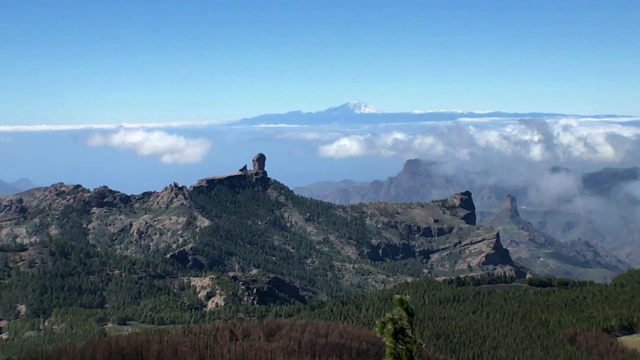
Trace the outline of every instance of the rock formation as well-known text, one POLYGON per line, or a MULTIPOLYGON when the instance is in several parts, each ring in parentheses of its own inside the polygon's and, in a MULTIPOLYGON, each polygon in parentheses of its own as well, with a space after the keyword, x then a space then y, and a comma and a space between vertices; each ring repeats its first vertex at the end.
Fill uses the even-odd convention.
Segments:
POLYGON ((265 171, 266 156, 262 153, 257 153, 259 154, 255 155, 252 161, 253 165, 253 171, 256 172, 261 171, 265 171))
POLYGON ((253 169, 249 170, 246 164, 237 171, 226 175, 215 176, 199 180, 195 186, 215 186, 213 185, 224 183, 228 185, 235 181, 246 181, 247 177, 255 182, 257 182, 262 185, 268 185, 269 181, 268 175, 265 169, 266 157, 263 153, 259 153, 253 157, 252 162, 253 169))
POLYGON ((452 200, 455 206, 470 212, 462 218, 467 224, 472 225, 476 224, 477 217, 475 211, 476 210, 475 205, 473 201, 472 194, 470 191, 466 191, 454 194, 452 200))
POLYGON ((12 221, 20 218, 25 215, 28 209, 25 205, 23 198, 19 197, 15 199, 10 199, 0 203, 0 222, 12 221))
POLYGON ((512 215, 517 216, 515 217, 520 217, 519 211, 518 209, 517 200, 513 195, 509 194, 504 198, 502 209, 507 211, 512 215))
POLYGON ((255 155, 253 159, 252 158, 253 169, 250 173, 253 175, 254 179, 255 180, 263 178, 267 178, 267 173, 265 169, 266 157, 263 153, 257 153, 259 154, 255 155))

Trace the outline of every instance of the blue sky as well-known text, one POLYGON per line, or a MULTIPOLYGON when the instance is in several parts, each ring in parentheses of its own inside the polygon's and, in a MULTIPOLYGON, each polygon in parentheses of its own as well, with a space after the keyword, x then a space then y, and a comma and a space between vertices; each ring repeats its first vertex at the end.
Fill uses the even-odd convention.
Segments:
POLYGON ((107 123, 209 120, 231 119, 292 110, 318 111, 356 98, 373 103, 383 111, 443 109, 522 111, 550 111, 570 113, 611 113, 640 115, 640 66, 636 65, 640 56, 640 2, 636 0, 584 1, 549 0, 459 1, 278 1, 37 1, 3 0, 0 9, 0 125, 107 123))
MULTIPOLYGON (((547 0, 319 1, 132 1, 0 0, 0 179, 12 181, 24 176, 43 186, 57 182, 78 183, 91 188, 104 185, 127 192, 155 191, 174 181, 189 185, 201 178, 237 170, 258 152, 266 152, 269 175, 292 187, 323 180, 387 178, 400 170, 405 160, 416 157, 443 162, 451 168, 482 166, 491 174, 503 173, 506 179, 524 180, 552 165, 595 170, 605 166, 635 166, 640 160, 640 119, 539 118, 534 121, 518 118, 420 122, 418 114, 410 125, 396 115, 382 119, 378 115, 346 114, 337 125, 331 115, 309 117, 314 121, 301 127, 264 127, 251 123, 202 125, 202 121, 228 120, 293 110, 318 111, 359 98, 386 112, 445 109, 640 115, 640 68, 637 64, 640 57, 640 0, 580 1, 547 0), (167 122, 200 122, 196 125, 156 125, 167 122), (115 124, 91 129, 90 125, 115 124)), ((272 126, 285 120, 274 116, 272 126)))

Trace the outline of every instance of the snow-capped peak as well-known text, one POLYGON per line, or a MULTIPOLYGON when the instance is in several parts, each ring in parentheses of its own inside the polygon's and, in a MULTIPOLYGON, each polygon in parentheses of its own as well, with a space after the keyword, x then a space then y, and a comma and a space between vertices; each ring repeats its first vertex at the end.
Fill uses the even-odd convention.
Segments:
POLYGON ((365 102, 359 101, 357 100, 353 100, 348 103, 347 104, 350 109, 355 113, 379 113, 380 111, 374 106, 365 102))
POLYGON ((349 102, 336 107, 332 107, 326 110, 326 112, 337 113, 364 114, 379 113, 381 112, 374 106, 365 102, 357 100, 353 100, 349 102))

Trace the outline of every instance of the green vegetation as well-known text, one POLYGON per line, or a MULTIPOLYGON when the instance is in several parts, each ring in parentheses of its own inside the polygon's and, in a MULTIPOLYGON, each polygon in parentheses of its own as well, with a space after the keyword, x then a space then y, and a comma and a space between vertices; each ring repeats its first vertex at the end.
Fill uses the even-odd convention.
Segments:
MULTIPOLYGON (((442 281, 426 279, 421 271, 425 264, 415 258, 396 261, 368 261, 361 253, 369 240, 380 235, 374 227, 366 225, 366 206, 343 207, 299 197, 274 180, 268 189, 256 190, 257 183, 241 181, 233 186, 199 187, 189 192, 189 206, 178 209, 143 209, 149 212, 187 214, 181 231, 193 239, 185 260, 202 259, 202 266, 188 267, 185 262, 166 257, 177 248, 167 241, 164 248, 127 238, 131 228, 95 233, 90 225, 91 210, 84 202, 60 208, 60 217, 23 220, 27 231, 46 234, 37 242, 19 246, 12 242, 0 249, 0 318, 6 340, 0 340, 0 358, 52 358, 90 358, 90 351, 96 351, 96 359, 122 355, 122 359, 163 358, 257 358, 283 359, 295 349, 300 360, 320 354, 326 359, 383 358, 384 344, 369 329, 376 328, 389 345, 388 358, 416 359, 419 339, 427 345, 419 358, 436 358, 426 352, 454 359, 639 359, 638 354, 619 344, 615 337, 636 333, 640 326, 640 270, 622 274, 609 284, 536 277, 521 281, 505 276, 454 278, 442 281), (223 307, 207 310, 206 302, 219 292, 225 297, 223 307), (411 276, 422 280, 404 283, 389 289, 369 292, 375 286, 382 288, 411 276), (202 290, 202 281, 215 277, 214 288, 202 290), (396 294, 409 295, 413 308, 409 307, 406 297, 395 298, 396 310, 390 309, 396 294), (313 226, 314 238, 295 227, 313 226), (395 345, 406 345, 407 355, 399 354, 395 345), (349 330, 355 335, 322 335, 349 330), (273 322, 274 318, 296 321, 273 322)), ((133 213, 130 208, 100 212, 112 225, 133 213)))
MULTIPOLYGON (((177 320, 180 313, 185 322, 209 322, 217 319, 236 320, 243 318, 263 318, 274 317, 345 323, 373 330, 377 321, 390 311, 389 306, 397 293, 410 295, 415 308, 414 326, 417 337, 428 345, 426 350, 454 359, 548 359, 551 355, 555 359, 640 359, 639 355, 619 344, 614 337, 637 332, 640 322, 640 306, 638 302, 640 271, 632 271, 619 276, 610 285, 563 280, 529 278, 526 282, 514 282, 508 278, 454 279, 441 282, 425 280, 402 284, 392 289, 372 293, 313 302, 307 305, 233 306, 210 312, 204 317, 202 311, 183 308, 159 307, 155 315, 177 320), (603 352, 612 356, 597 356, 603 352)), ((38 336, 19 336, 3 344, 2 355, 19 354, 26 349, 68 341, 78 344, 87 339, 104 337, 106 333, 101 325, 110 309, 100 311, 68 308, 54 311, 46 322, 29 323, 24 319, 11 322, 7 331, 13 335, 19 333, 17 327, 24 326, 22 334, 47 324, 38 336), (88 331, 93 332, 80 339, 72 337, 88 331)), ((395 309, 395 316, 404 316, 395 309)))
POLYGON ((384 360, 417 360, 424 345, 417 339, 414 327, 414 320, 415 314, 414 310, 410 304, 410 300, 409 296, 395 295, 394 300, 396 307, 393 311, 386 314, 376 322, 375 328, 377 333, 385 342, 385 355, 384 360))
POLYGON ((571 345, 567 332, 576 331, 580 334, 593 331, 602 331, 612 336, 634 333, 640 323, 640 303, 636 300, 640 290, 640 271, 631 271, 620 276, 609 285, 565 280, 529 279, 528 283, 494 284, 489 278, 475 285, 463 279, 453 279, 442 282, 426 280, 402 284, 392 289, 366 295, 331 300, 310 308, 297 315, 298 318, 341 321, 372 328, 378 318, 386 312, 394 294, 407 294, 412 298, 416 309, 415 328, 421 339, 428 345, 431 351, 456 359, 545 359, 551 356, 557 359, 590 359, 590 351, 571 345))

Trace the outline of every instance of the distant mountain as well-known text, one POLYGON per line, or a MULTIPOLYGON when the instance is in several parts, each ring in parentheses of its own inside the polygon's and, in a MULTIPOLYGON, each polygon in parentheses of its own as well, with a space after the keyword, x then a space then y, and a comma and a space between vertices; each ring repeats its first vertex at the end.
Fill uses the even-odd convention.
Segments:
POLYGON ((519 113, 495 111, 421 111, 399 112, 382 112, 373 105, 358 100, 354 100, 341 105, 332 107, 322 111, 312 112, 293 111, 281 114, 266 114, 240 120, 239 124, 250 125, 279 124, 286 125, 317 125, 338 123, 345 124, 361 124, 394 123, 400 122, 407 123, 416 123, 428 121, 449 121, 467 118, 477 119, 488 118, 496 119, 549 118, 557 118, 570 116, 574 118, 627 118, 627 116, 604 114, 606 115, 584 115, 535 112, 519 113))
POLYGON ((33 183, 33 182, 26 178, 22 178, 14 182, 10 183, 0 180, 0 196, 5 195, 10 195, 18 193, 29 190, 38 186, 33 183))
POLYGON ((345 104, 327 109, 323 113, 330 115, 358 114, 376 114, 381 113, 376 107, 370 104, 358 100, 354 100, 345 104))
POLYGON ((463 189, 471 189, 477 208, 478 223, 482 223, 493 214, 501 210, 502 201, 508 193, 522 200, 519 211, 538 229, 559 240, 570 241, 581 239, 600 244, 634 266, 640 266, 640 223, 636 220, 640 210, 638 199, 623 191, 626 186, 638 184, 639 168, 614 169, 608 168, 582 175, 573 173, 570 169, 559 167, 550 167, 548 175, 563 177, 560 179, 550 178, 551 183, 561 180, 575 182, 575 192, 558 192, 553 199, 539 198, 545 194, 530 191, 538 177, 519 184, 486 183, 483 179, 490 178, 490 174, 476 173, 459 168, 455 172, 442 170, 442 164, 414 159, 406 161, 400 173, 385 180, 377 180, 367 183, 350 183, 346 181, 332 184, 324 181, 321 186, 314 184, 293 189, 297 193, 343 205, 381 201, 401 202, 430 201, 463 189))
POLYGON ((483 224, 491 226, 500 232, 502 241, 516 262, 538 274, 567 278, 578 278, 604 282, 611 280, 618 274, 631 269, 631 265, 620 259, 607 250, 599 246, 595 246, 588 241, 578 238, 574 240, 563 242, 536 228, 529 222, 520 217, 516 198, 509 194, 504 200, 503 209, 484 220, 483 224))
POLYGON ((585 190, 591 194, 605 197, 609 195, 616 189, 623 184, 640 180, 640 167, 620 168, 614 168, 608 167, 598 171, 582 174, 582 183, 585 190))
POLYGON ((443 174, 438 168, 438 164, 434 162, 423 161, 418 159, 413 159, 405 162, 402 170, 396 175, 383 180, 375 180, 371 182, 355 182, 348 180, 333 183, 325 181, 293 189, 296 193, 339 204, 345 205, 378 201, 395 202, 428 201, 445 197, 449 194, 457 192, 464 189, 466 185, 461 183, 459 178, 451 175, 443 174))

